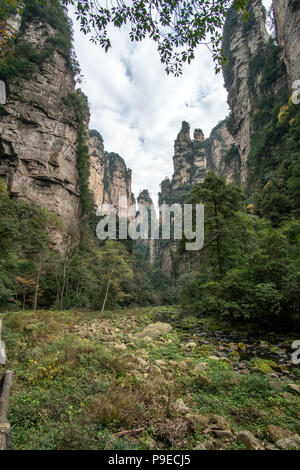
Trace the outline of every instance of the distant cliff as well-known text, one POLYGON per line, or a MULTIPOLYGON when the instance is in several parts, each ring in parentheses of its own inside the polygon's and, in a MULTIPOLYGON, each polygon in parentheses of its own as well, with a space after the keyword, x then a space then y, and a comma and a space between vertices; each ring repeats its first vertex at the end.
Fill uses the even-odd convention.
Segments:
POLYGON ((124 198, 128 207, 136 202, 132 190, 132 171, 128 169, 122 157, 115 153, 109 153, 105 151, 102 136, 96 131, 90 131, 89 144, 90 166, 89 187, 93 194, 97 207, 103 204, 110 204, 119 210, 119 198, 124 198))
POLYGON ((148 225, 149 229, 148 232, 149 236, 148 240, 137 240, 137 244, 138 244, 137 248, 141 252, 140 248, 142 247, 143 256, 151 266, 152 265, 156 264, 159 247, 159 240, 151 238, 151 225, 153 221, 155 225, 158 223, 157 219, 157 215, 154 208, 153 202, 148 190, 144 190, 140 192, 137 198, 137 210, 139 210, 139 206, 141 205, 145 206, 148 210, 148 225), (151 209, 153 209, 152 214, 153 219, 151 216, 151 209))
POLYGON ((93 210, 89 189, 96 204, 108 203, 118 208, 119 196, 125 197, 129 206, 135 201, 131 191, 131 170, 127 169, 125 162, 118 154, 105 152, 101 135, 96 131, 88 132, 89 116, 87 100, 81 92, 76 89, 75 77, 78 67, 72 49, 72 30, 65 10, 59 5, 46 4, 41 6, 37 1, 25 0, 21 14, 12 14, 9 18, 9 31, 15 35, 11 50, 0 66, 0 80, 5 82, 7 94, 6 103, 0 107, 0 177, 5 179, 11 197, 23 199, 45 207, 59 216, 63 224, 63 231, 57 230, 52 235, 58 248, 63 249, 63 234, 72 231, 74 244, 80 239, 81 221, 87 209, 93 210))

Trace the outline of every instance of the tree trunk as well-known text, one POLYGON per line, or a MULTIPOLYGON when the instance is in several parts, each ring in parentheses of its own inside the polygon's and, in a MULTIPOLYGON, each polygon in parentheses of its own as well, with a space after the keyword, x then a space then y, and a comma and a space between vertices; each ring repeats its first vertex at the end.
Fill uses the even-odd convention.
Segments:
POLYGON ((37 307, 38 294, 39 286, 40 277, 41 271, 41 259, 38 266, 37 280, 36 278, 36 285, 34 299, 34 311, 36 311, 37 307))
POLYGON ((115 265, 114 264, 108 281, 108 282, 105 295, 104 301, 102 306, 101 313, 103 313, 105 308, 106 303, 109 291, 109 289, 111 282, 112 277, 114 270, 115 265))
POLYGON ((217 253, 218 261, 219 265, 220 275, 223 276, 223 269, 221 253, 221 243, 219 229, 219 223, 217 210, 216 203, 214 200, 215 219, 216 223, 217 235, 217 253))

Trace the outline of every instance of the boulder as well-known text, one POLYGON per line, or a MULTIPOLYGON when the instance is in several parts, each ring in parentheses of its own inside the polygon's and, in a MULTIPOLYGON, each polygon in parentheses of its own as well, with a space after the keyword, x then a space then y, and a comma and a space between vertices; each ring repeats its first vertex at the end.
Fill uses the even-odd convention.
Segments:
POLYGON ((196 446, 194 450, 206 450, 206 448, 204 444, 201 443, 203 442, 199 442, 196 446))
POLYGON ((231 428, 231 424, 223 417, 218 415, 212 414, 210 415, 209 416, 209 424, 211 424, 215 426, 216 428, 224 430, 227 430, 231 428))
POLYGON ((191 414, 186 415, 186 417, 188 420, 190 424, 193 431, 198 432, 196 431, 201 431, 209 425, 209 419, 207 416, 201 415, 191 414))
POLYGON ((174 412, 175 414, 179 414, 183 415, 188 413, 189 409, 188 408, 185 404, 181 398, 180 398, 175 401, 175 402, 170 404, 170 410, 174 412))
POLYGON ((138 363, 139 366, 143 367, 147 367, 148 364, 146 360, 140 357, 136 359, 138 363))
POLYGON ((240 360, 240 356, 238 352, 237 351, 233 351, 229 353, 228 357, 231 361, 236 362, 238 362, 240 360))
POLYGON ((276 442, 276 446, 283 450, 300 450, 300 439, 299 435, 295 434, 295 435, 281 439, 276 442))
POLYGON ((265 431, 265 435, 268 440, 269 441, 275 443, 279 440, 285 438, 293 436, 292 432, 279 426, 273 425, 268 425, 265 431))
POLYGON ((159 366, 165 366, 167 364, 165 360, 161 359, 159 359, 155 361, 155 364, 159 366))
POLYGON ((217 438, 222 439, 231 439, 233 438, 233 434, 231 430, 229 429, 225 429, 227 430, 215 430, 214 433, 217 438))
POLYGON ((206 448, 204 444, 202 443, 197 443, 197 444, 194 450, 206 450, 206 448))
POLYGON ((200 362, 196 364, 193 370, 195 371, 193 372, 200 372, 205 371, 209 369, 209 367, 206 363, 202 362, 200 362))
POLYGON ((143 331, 136 333, 135 336, 137 338, 144 338, 148 337, 152 339, 158 336, 163 335, 167 333, 170 333, 173 329, 171 325, 167 323, 157 322, 158 323, 151 324, 145 327, 143 331))
POLYGON ((245 344, 243 342, 239 342, 238 345, 238 349, 242 352, 246 352, 246 348, 247 349, 245 344))
POLYGON ((262 445, 258 439, 250 432, 245 430, 246 431, 241 431, 238 435, 238 440, 242 442, 248 451, 249 450, 261 450, 263 449, 262 445))
POLYGON ((288 384, 289 389, 294 392, 298 394, 300 394, 300 385, 292 383, 288 384))
POLYGON ((161 373, 161 371, 159 367, 155 365, 150 366, 147 370, 147 371, 149 374, 150 375, 160 375, 161 373))
POLYGON ((204 375, 199 374, 196 379, 198 383, 200 383, 207 386, 211 386, 212 384, 211 380, 204 375))
POLYGON ((113 347, 118 350, 123 351, 127 349, 127 346, 124 344, 117 344, 113 347))
POLYGON ((193 348, 197 347, 197 343, 196 343, 192 341, 184 345, 184 349, 187 350, 193 349, 193 348))

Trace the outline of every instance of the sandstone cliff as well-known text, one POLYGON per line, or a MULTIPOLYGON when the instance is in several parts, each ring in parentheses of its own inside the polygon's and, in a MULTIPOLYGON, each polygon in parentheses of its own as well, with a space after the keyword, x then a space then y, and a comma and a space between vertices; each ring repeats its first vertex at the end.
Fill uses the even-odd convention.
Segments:
MULTIPOLYGON (((1 77, 6 82, 7 94, 7 103, 1 107, 0 126, 0 176, 6 179, 10 195, 37 203, 60 216, 67 230, 72 226, 79 234, 79 222, 81 211, 78 168, 77 167, 77 146, 79 123, 73 108, 64 102, 64 98, 75 91, 74 75, 64 54, 55 48, 38 63, 34 64, 28 77, 1 77)), ((23 32, 16 47, 34 51, 37 56, 45 53, 45 48, 56 35, 56 29, 37 19, 23 25, 23 32)))
POLYGON ((89 145, 90 165, 89 187, 93 194, 97 207, 103 204, 111 204, 119 212, 119 198, 126 202, 125 206, 121 204, 121 211, 126 210, 126 203, 128 207, 135 203, 134 196, 132 192, 132 171, 128 169, 123 159, 118 154, 105 152, 102 138, 100 134, 94 131, 90 131, 89 145))
POLYGON ((148 211, 149 235, 149 240, 137 240, 138 244, 144 245, 145 256, 150 265, 154 265, 156 263, 159 246, 159 240, 151 238, 151 225, 154 221, 154 224, 158 224, 157 217, 154 207, 153 202, 148 190, 142 190, 137 198, 138 208, 141 204, 146 207, 148 211), (151 209, 152 211, 152 219, 151 216, 151 209))
MULTIPOLYGON (((8 57, 5 67, 0 68, 0 79, 6 83, 7 100, 0 110, 0 176, 6 180, 11 197, 20 198, 39 204, 59 216, 63 223, 64 232, 72 232, 75 245, 79 241, 81 221, 85 207, 84 199, 88 184, 97 205, 108 202, 118 209, 119 197, 124 197, 129 205, 135 202, 131 190, 131 170, 127 169, 125 162, 119 155, 105 152, 101 135, 93 130, 88 138, 88 126, 89 116, 87 104, 80 91, 75 89, 76 84, 74 78, 77 65, 74 59, 71 47, 72 35, 68 20, 62 8, 58 6, 42 6, 25 0, 23 12, 9 17, 9 29, 16 37, 12 50, 8 57), (85 181, 88 177, 88 166, 90 166, 89 181, 85 181), (84 144, 88 143, 88 152, 84 144)), ((57 231, 52 234, 58 248, 63 249, 62 233, 57 231)))
MULTIPOLYGON (((254 105, 253 96, 249 87, 250 77, 250 64, 260 51, 267 45, 269 38, 265 24, 265 13, 263 9, 261 0, 252 0, 248 6, 250 16, 247 24, 243 19, 241 14, 237 14, 234 8, 231 8, 228 13, 224 30, 224 39, 223 46, 228 62, 224 69, 224 75, 225 85, 228 92, 228 102, 232 113, 231 132, 233 136, 239 152, 240 163, 240 177, 241 185, 245 188, 247 177, 247 159, 250 151, 252 126, 251 123, 251 115, 254 109, 254 105)), ((258 87, 262 75, 258 75, 254 77, 253 87, 258 87)), ((236 167, 239 162, 235 162, 236 167)))
POLYGON ((194 134, 194 139, 191 141, 190 134, 190 125, 186 122, 182 122, 182 127, 178 135, 174 145, 174 155, 173 159, 174 171, 172 181, 173 190, 184 184, 189 184, 202 181, 205 175, 206 169, 206 159, 203 132, 199 129, 195 129, 194 134))
POLYGON ((209 138, 206 141, 206 151, 207 169, 214 170, 219 174, 225 177, 228 182, 239 184, 240 180, 240 162, 239 153, 234 140, 227 128, 227 119, 217 125, 212 131, 209 138))
POLYGON ((277 37, 287 69, 289 85, 291 87, 294 81, 300 80, 300 65, 299 56, 300 34, 300 4, 299 0, 274 0, 273 4, 273 8, 276 24, 276 29, 277 37))

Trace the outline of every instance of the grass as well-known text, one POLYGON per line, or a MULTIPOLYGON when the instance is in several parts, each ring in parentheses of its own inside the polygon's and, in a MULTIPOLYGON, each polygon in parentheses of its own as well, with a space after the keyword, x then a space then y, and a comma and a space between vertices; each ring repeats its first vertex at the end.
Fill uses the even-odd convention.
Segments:
MULTIPOLYGON (((184 330, 175 330, 150 342, 136 341, 132 335, 156 319, 158 314, 176 314, 173 308, 144 308, 107 312, 102 315, 98 312, 70 311, 59 312, 51 311, 5 313, 3 334, 9 360, 9 366, 15 373, 9 415, 12 428, 10 449, 151 449, 193 449, 197 443, 205 439, 205 434, 193 431, 186 417, 172 412, 171 404, 181 397, 193 414, 216 414, 225 418, 236 432, 247 429, 263 439, 266 427, 271 423, 299 433, 299 397, 287 395, 288 387, 282 380, 279 387, 274 387, 268 377, 258 372, 242 374, 237 374, 228 363, 209 358, 213 351, 210 345, 187 351, 183 342, 184 330), (206 362, 210 368, 202 374, 207 382, 192 371, 198 361, 206 362), (118 438, 119 431, 141 429, 141 433, 128 433, 124 438, 118 438), (159 365, 161 373, 153 375, 148 368, 163 360, 159 365), (126 349, 119 349, 120 344, 126 344, 126 349)), ((241 444, 235 441, 230 444, 230 448, 240 448, 241 444)))

